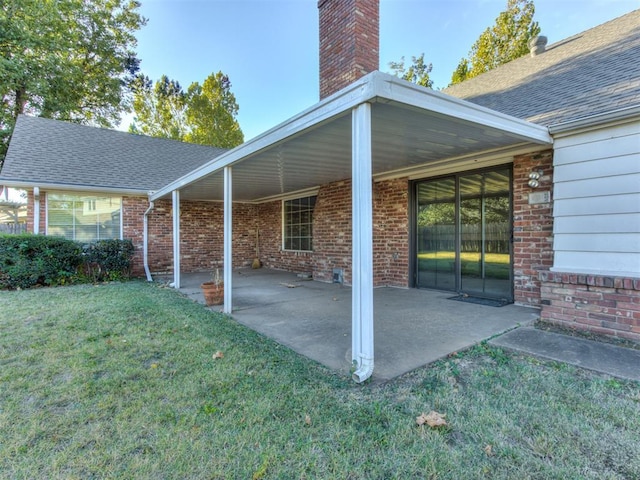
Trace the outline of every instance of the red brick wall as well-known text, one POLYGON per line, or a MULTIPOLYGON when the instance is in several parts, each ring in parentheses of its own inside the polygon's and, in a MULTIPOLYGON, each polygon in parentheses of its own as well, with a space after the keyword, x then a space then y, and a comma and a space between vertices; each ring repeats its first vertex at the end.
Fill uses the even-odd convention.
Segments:
POLYGON ((345 180, 322 186, 319 192, 314 213, 314 279, 331 282, 333 278, 333 268, 343 269, 344 283, 351 284, 352 217, 351 212, 351 180, 345 180))
POLYGON ((374 284, 378 286, 382 285, 404 287, 409 286, 409 220, 408 207, 409 183, 407 178, 374 183, 373 196, 374 203, 373 218, 374 284))
POLYGON ((319 0, 318 5, 319 10, 320 60, 320 99, 324 98, 352 83, 359 78, 370 72, 378 70, 379 66, 379 0, 319 0))
MULTIPOLYGON (((218 202, 197 202, 181 201, 180 212, 181 272, 211 271, 223 265, 223 205, 218 202)), ((165 200, 156 202, 149 216, 149 264, 151 272, 156 274, 173 272, 173 243, 172 202, 165 200)), ((250 265, 255 255, 256 206, 249 204, 234 204, 233 209, 234 228, 233 233, 233 267, 236 268, 250 265)), ((131 211, 139 216, 140 230, 140 262, 142 262, 142 215, 137 207, 131 211)), ((142 211, 146 210, 148 203, 144 199, 145 205, 142 211)))
MULTIPOLYGON (((312 273, 314 269, 313 264, 314 252, 302 252, 286 251, 282 249, 282 201, 279 200, 258 205, 256 207, 257 222, 259 227, 260 245, 260 258, 263 265, 269 268, 284 270, 299 273, 312 273)), ((314 230, 315 228, 315 218, 314 220, 314 230)))
MULTIPOLYGON (((276 201, 257 206, 258 222, 260 226, 260 255, 263 265, 272 268, 312 274, 314 279, 329 282, 333 281, 333 268, 343 269, 345 284, 351 284, 351 220, 351 180, 345 180, 322 186, 319 190, 314 211, 314 252, 291 252, 282 250, 282 201, 276 201)), ((388 285, 406 287, 408 283, 409 222, 408 217, 408 179, 396 180, 374 183, 373 189, 374 273, 374 282, 375 286, 388 285)))
POLYGON ((640 342, 640 278, 616 277, 553 272, 541 272, 539 276, 542 283, 541 292, 542 299, 541 320, 571 328, 640 342))
POLYGON ((131 240, 134 246, 134 255, 132 261, 132 275, 138 277, 145 276, 143 264, 143 215, 149 204, 147 198, 143 197, 125 197, 122 198, 122 225, 123 227, 122 238, 131 240))
POLYGON ((535 192, 549 191, 553 199, 553 180, 552 151, 518 156, 514 157, 513 172, 513 228, 514 298, 516 303, 534 306, 540 306, 540 281, 538 277, 539 271, 548 270, 553 264, 553 229, 552 202, 533 205, 529 205, 529 194, 535 192), (540 180, 540 186, 534 190, 528 186, 529 174, 534 170, 543 170, 543 175, 540 180))
MULTIPOLYGON (((34 200, 33 189, 27 191, 27 232, 34 232, 34 200)), ((39 234, 46 234, 46 192, 40 189, 40 207, 39 230, 39 234)))

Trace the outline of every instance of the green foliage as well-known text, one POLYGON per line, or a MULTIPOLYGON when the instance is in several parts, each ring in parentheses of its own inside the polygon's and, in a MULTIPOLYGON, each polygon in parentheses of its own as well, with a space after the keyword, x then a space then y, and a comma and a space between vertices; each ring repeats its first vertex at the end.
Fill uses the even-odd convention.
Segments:
POLYGON ((130 133, 136 133, 156 137, 183 140, 187 129, 185 122, 186 96, 178 82, 170 79, 164 74, 155 84, 146 76, 141 75, 136 78, 133 88, 134 92, 133 108, 136 116, 129 129, 130 133))
POLYGON ((468 77, 469 69, 469 63, 466 58, 462 58, 452 76, 451 85, 459 83, 463 81, 468 77))
POLYGON ((134 50, 137 42, 134 33, 147 22, 137 11, 141 4, 136 0, 1 0, 0 5, 0 95, 3 100, 0 110, 0 154, 3 158, 17 115, 24 113, 43 117, 108 126, 117 125, 122 110, 127 108, 126 87, 140 66, 134 50))
POLYGON ((0 235, 0 289, 29 288, 38 285, 47 286, 65 284, 73 281, 77 268, 82 262, 82 249, 79 243, 60 238, 25 234, 23 235, 0 235))
POLYGON ((124 240, 111 239, 107 240, 101 240, 84 246, 84 271, 93 282, 108 280, 121 280, 129 278, 131 267, 131 261, 134 250, 133 243, 129 240, 124 240))
POLYGON ((190 130, 184 138, 188 142, 225 148, 232 148, 242 143, 244 139, 243 134, 235 117, 239 108, 234 95, 231 91, 231 83, 228 76, 219 71, 218 73, 209 75, 205 80, 202 86, 196 82, 191 84, 187 92, 188 102, 186 117, 190 130))
POLYGON ((432 70, 432 63, 426 64, 424 60, 424 52, 418 57, 412 56, 412 64, 406 69, 404 55, 399 62, 389 62, 389 66, 393 72, 395 76, 411 82, 432 89, 433 83, 429 76, 432 70))
POLYGON ((49 286, 109 280, 122 280, 129 277, 134 248, 131 240, 103 240, 84 246, 80 243, 62 238, 28 234, 21 235, 0 235, 0 289, 24 289, 36 286, 49 286))
POLYGON ((506 10, 500 13, 496 20, 495 25, 485 30, 476 41, 472 47, 468 59, 462 59, 452 76, 451 85, 479 75, 529 53, 528 40, 539 34, 540 30, 538 23, 533 21, 535 8, 533 0, 508 0, 506 10))
POLYGON ((224 148, 232 148, 242 143, 244 138, 236 117, 239 108, 234 95, 231 91, 231 83, 227 75, 220 72, 208 76, 202 85, 197 82, 192 83, 185 94, 179 83, 163 75, 154 85, 147 76, 139 76, 135 81, 133 106, 136 117, 128 130, 133 133, 140 133, 156 137, 165 138, 224 148))

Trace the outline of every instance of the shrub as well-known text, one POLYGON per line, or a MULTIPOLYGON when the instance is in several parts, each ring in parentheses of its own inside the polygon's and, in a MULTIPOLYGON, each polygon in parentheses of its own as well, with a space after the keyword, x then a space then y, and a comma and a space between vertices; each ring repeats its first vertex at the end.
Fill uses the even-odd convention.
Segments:
POLYGON ((0 235, 0 289, 26 289, 37 285, 50 286, 74 283, 95 282, 109 280, 123 280, 129 278, 134 247, 130 240, 103 240, 86 245, 62 238, 28 234, 21 235, 0 235))
POLYGON ((83 266, 84 272, 92 282, 108 280, 121 280, 129 278, 131 269, 131 261, 134 250, 131 240, 101 240, 95 243, 88 244, 83 247, 83 252, 84 262, 83 266))
POLYGON ((27 234, 21 235, 0 235, 0 287, 5 289, 28 288, 38 285, 48 286, 57 285, 73 282, 78 267, 82 262, 82 246, 75 242, 61 238, 27 234))

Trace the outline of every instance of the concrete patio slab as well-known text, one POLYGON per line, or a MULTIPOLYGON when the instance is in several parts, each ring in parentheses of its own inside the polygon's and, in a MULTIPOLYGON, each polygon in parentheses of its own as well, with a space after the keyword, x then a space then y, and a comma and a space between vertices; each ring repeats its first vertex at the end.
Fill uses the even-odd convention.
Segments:
MULTIPOLYGON (((374 292, 374 337, 375 359, 374 381, 385 381, 512 329, 518 326, 533 323, 538 317, 538 310, 512 305, 495 307, 452 301, 453 292, 391 288, 376 288, 374 292)), ((233 319, 330 368, 347 375, 351 367, 351 288, 337 284, 329 284, 298 278, 295 274, 261 268, 256 270, 244 269, 233 271, 233 319)), ((199 302, 205 303, 198 285, 208 278, 209 274, 183 274, 181 291, 199 302)))
POLYGON ((590 370, 629 380, 640 381, 640 351, 615 345, 570 336, 528 327, 515 330, 492 340, 488 343, 499 347, 525 353, 543 358, 571 364, 590 370))

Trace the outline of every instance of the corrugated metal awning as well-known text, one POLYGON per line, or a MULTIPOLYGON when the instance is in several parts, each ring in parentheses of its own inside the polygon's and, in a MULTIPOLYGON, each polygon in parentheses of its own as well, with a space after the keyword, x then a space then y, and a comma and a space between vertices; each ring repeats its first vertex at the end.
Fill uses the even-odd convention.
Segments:
POLYGON ((373 72, 346 88, 263 134, 224 154, 153 194, 151 199, 168 198, 173 190, 180 190, 182 200, 223 200, 223 167, 233 166, 233 201, 260 202, 351 177, 352 108, 367 101, 372 104, 372 171, 374 177, 406 176, 417 170, 436 165, 450 165, 476 157, 499 154, 504 156, 518 152, 532 151, 550 146, 552 140, 546 128, 487 109, 410 83, 380 72, 373 72))

